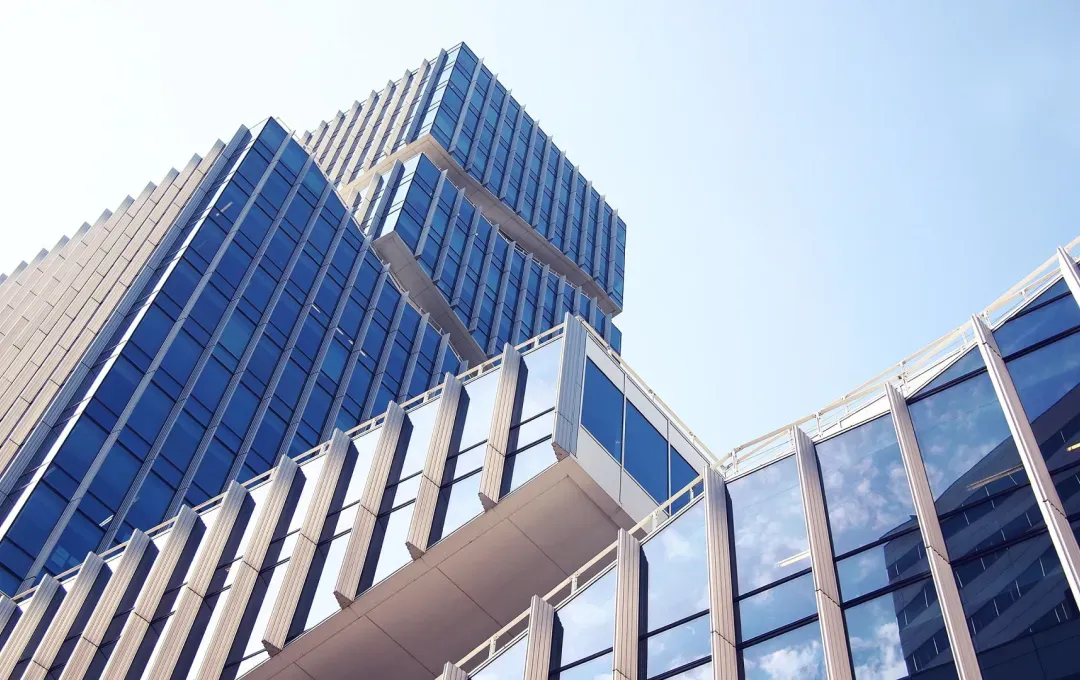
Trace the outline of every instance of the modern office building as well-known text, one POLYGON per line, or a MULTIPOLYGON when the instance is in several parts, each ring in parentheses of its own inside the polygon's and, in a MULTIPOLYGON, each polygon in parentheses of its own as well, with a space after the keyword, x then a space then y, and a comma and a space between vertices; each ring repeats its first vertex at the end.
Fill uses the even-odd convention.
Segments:
POLYGON ((729 678, 1065 678, 1080 675, 1080 547, 1080 277, 1078 240, 960 328, 811 415, 716 457, 622 359, 612 317, 622 307, 625 225, 467 47, 459 44, 308 134, 294 138, 273 118, 237 136, 14 273, 0 285, 4 472, 0 556, 0 678, 177 678, 467 680, 717 680, 729 678))

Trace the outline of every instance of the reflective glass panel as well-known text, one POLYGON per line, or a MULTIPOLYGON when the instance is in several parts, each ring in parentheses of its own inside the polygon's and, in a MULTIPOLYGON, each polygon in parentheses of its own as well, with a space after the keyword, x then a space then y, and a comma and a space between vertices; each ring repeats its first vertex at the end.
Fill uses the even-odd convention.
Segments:
POLYGON ((713 680, 712 664, 709 662, 672 676, 668 676, 668 680, 713 680))
POLYGON ((317 549, 305 583, 305 587, 294 615, 290 637, 294 637, 311 628, 341 609, 334 593, 336 583, 344 557, 350 534, 344 534, 329 542, 321 544, 317 549))
POLYGON ((681 667, 710 655, 710 622, 707 614, 688 622, 651 636, 644 642, 644 678, 653 678, 661 674, 681 667))
POLYGON ((351 466, 347 463, 341 474, 348 479, 348 483, 342 505, 343 507, 360 500, 363 494, 374 453, 381 433, 381 428, 367 433, 352 442, 356 452, 355 457, 350 456, 351 466))
POLYGON ((1080 628, 1077 624, 1077 610, 1049 537, 1045 534, 954 566, 963 606, 978 654, 984 677, 1021 677, 1028 679, 1059 678, 1080 672, 1080 657, 1075 653, 1080 646, 1080 628))
POLYGON ((922 388, 915 393, 916 396, 926 393, 953 380, 957 379, 973 371, 985 368, 981 355, 977 348, 971 348, 962 357, 922 388))
POLYGON ((648 539, 642 546, 644 558, 642 576, 647 592, 644 602, 646 627, 644 632, 649 632, 709 608, 708 581, 705 529, 704 503, 699 502, 648 539))
POLYGON ((549 677, 553 680, 606 680, 612 676, 612 655, 610 652, 597 658, 558 672, 552 673, 549 677))
POLYGON ((789 457, 726 484, 731 503, 738 594, 752 591, 810 566, 807 536, 795 457, 789 457))
POLYGON ((489 664, 477 672, 470 674, 470 680, 519 680, 523 678, 528 637, 526 636, 501 651, 498 656, 489 664))
POLYGON ((411 561, 411 556, 407 550, 406 543, 410 523, 415 504, 411 504, 377 519, 365 567, 365 574, 361 584, 366 588, 379 582, 398 569, 411 561))
POLYGON ((561 352, 563 341, 559 339, 523 356, 525 371, 525 384, 522 398, 521 421, 554 407, 555 403, 555 395, 559 373, 561 352))
POLYGON ((460 411, 457 418, 462 422, 458 451, 464 451, 481 442, 486 441, 490 427, 501 369, 496 369, 464 385, 464 392, 468 399, 463 399, 465 411, 463 421, 460 411))
POLYGON ((554 451, 550 443, 545 441, 505 458, 503 484, 501 494, 505 496, 512 492, 531 479, 545 470, 557 461, 554 451))
POLYGON ((552 644, 553 652, 552 668, 560 668, 586 657, 612 647, 614 636, 614 602, 617 568, 607 572, 557 611, 555 637, 552 644))
POLYGON ((1026 478, 1002 412, 988 375, 983 373, 910 405, 909 409, 938 512, 942 514, 988 497, 995 493, 1026 482, 1026 478))
POLYGON ((1080 460, 1080 447, 1070 448, 1080 442, 1080 356, 1080 333, 1076 333, 1026 355, 1009 361, 1008 368, 1043 455, 1050 469, 1055 470, 1080 460))
POLYGON ((737 604, 737 622, 739 630, 739 641, 747 641, 788 624, 816 613, 813 576, 810 572, 801 576, 741 600, 737 604))
POLYGON ((478 495, 480 486, 481 474, 474 474, 441 489, 435 512, 430 540, 433 543, 449 535, 469 521, 483 512, 483 508, 478 495))
POLYGON ((927 579, 884 595, 846 610, 845 616, 849 641, 856 678, 865 679, 905 678, 935 666, 952 663, 951 650, 932 581, 927 579))
POLYGON ((664 433, 658 431, 634 405, 628 402, 626 406, 625 440, 624 449, 624 465, 627 471, 647 492, 657 503, 666 500, 668 493, 668 444, 664 433))
POLYGON ((993 333, 998 345, 1001 356, 1005 357, 1060 333, 1080 325, 1080 308, 1070 295, 1040 307, 1008 321, 993 333))
POLYGON ((586 359, 586 365, 581 424, 615 459, 622 462, 623 411, 624 395, 616 386, 590 359, 586 359))
POLYGON ((841 555, 895 533, 915 526, 913 503, 891 417, 886 415, 847 431, 816 445, 824 488, 834 554, 841 555))
POLYGON ((742 650, 740 654, 745 680, 825 680, 825 675, 819 623, 815 621, 806 625, 742 650))
POLYGON ((941 526, 950 558, 955 560, 972 553, 993 547, 1040 529, 1044 526, 1042 517, 1031 488, 1027 486, 994 496, 991 500, 966 506, 961 510, 941 519, 941 526))
POLYGON ((898 582, 928 571, 929 567, 920 532, 914 531, 895 538, 885 543, 855 554, 838 561, 836 566, 842 596, 845 602, 898 582))
POLYGON ((439 401, 437 400, 407 413, 407 418, 410 425, 408 429, 408 441, 399 477, 400 480, 422 470, 426 459, 431 437, 439 407, 439 401))

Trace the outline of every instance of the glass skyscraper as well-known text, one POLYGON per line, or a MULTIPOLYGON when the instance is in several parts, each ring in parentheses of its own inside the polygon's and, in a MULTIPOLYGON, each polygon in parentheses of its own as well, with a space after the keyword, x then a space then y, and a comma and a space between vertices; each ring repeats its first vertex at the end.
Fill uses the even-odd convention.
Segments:
POLYGON ((620 357, 626 227, 621 217, 466 45, 456 45, 302 136, 271 118, 236 135, 13 272, 0 285, 0 463, 0 678, 176 678, 478 680, 719 680, 723 678, 1065 678, 1080 674, 1080 547, 1080 272, 1073 243, 963 326, 822 409, 720 456, 714 455, 620 357))

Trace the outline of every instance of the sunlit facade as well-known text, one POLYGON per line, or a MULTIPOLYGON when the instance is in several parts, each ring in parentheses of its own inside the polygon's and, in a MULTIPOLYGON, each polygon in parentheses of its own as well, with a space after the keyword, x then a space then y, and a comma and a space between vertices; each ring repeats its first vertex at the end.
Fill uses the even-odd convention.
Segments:
MULTIPOLYGON (((0 456, 0 678, 332 680, 599 680, 1063 678, 1080 676, 1080 273, 1076 242, 958 329, 813 414, 717 457, 620 356, 625 232, 623 221, 466 45, 458 44, 302 136, 272 118, 238 134, 0 281, 0 356, 4 356, 0 456)), ((671 370, 692 370, 677 356, 671 370)))

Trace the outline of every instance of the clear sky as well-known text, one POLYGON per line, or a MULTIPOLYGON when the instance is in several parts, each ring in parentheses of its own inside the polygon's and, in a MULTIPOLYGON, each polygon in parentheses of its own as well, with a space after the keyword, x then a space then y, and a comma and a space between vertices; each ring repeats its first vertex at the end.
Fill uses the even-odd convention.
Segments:
POLYGON ((1 168, 0 272, 9 270, 100 213, 244 125, 274 114, 296 130, 309 129, 451 44, 465 39, 628 221, 626 310, 616 323, 624 330, 624 357, 715 451, 722 451, 817 409, 966 320, 1080 233, 1080 2, 624 2, 323 2, 15 2, 6 3, 0 23, 0 116, 8 158, 1 168))

